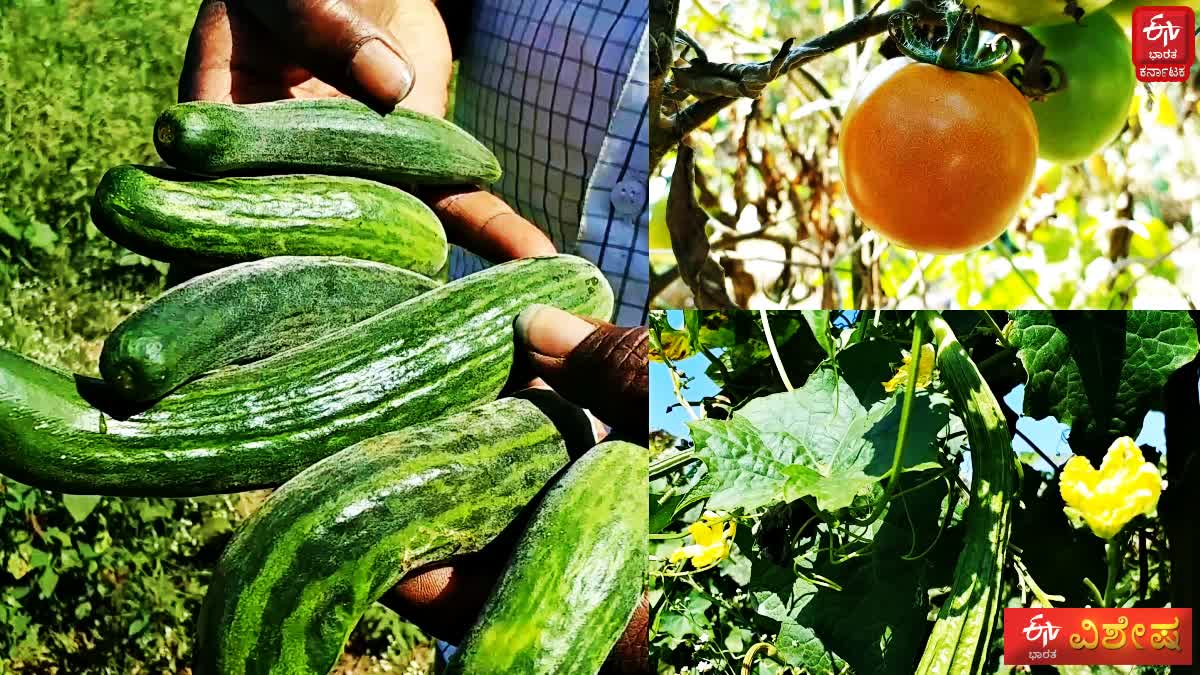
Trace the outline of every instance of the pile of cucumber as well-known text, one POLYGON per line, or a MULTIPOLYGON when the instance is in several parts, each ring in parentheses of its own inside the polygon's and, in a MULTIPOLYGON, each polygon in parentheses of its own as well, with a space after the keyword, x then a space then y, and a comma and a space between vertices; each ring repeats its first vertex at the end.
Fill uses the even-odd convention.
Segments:
POLYGON ((192 102, 171 107, 155 123, 155 144, 172 169, 119 165, 104 176, 93 200, 92 219, 103 233, 139 254, 181 265, 218 267, 170 289, 122 322, 107 338, 100 357, 101 380, 69 375, 0 349, 0 473, 38 487, 67 493, 179 497, 281 486, 241 528, 221 558, 200 615, 196 674, 328 673, 364 610, 415 568, 478 551, 515 523, 523 529, 512 558, 450 670, 462 674, 596 674, 626 626, 643 592, 647 539, 647 451, 624 442, 601 443, 572 464, 562 433, 529 400, 499 397, 515 361, 513 322, 522 309, 537 302, 605 321, 613 311, 613 292, 599 270, 581 258, 564 255, 513 261, 446 284, 436 280, 447 264, 447 236, 436 215, 418 199, 393 185, 488 183, 501 175, 496 157, 467 133, 443 120, 400 109, 384 118, 352 100, 323 100, 244 105, 192 102))

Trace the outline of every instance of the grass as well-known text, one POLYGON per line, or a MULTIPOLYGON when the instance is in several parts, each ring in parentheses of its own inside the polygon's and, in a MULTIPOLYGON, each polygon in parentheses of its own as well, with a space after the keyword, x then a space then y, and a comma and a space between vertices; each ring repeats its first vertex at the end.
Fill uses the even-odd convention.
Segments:
MULTIPOLYGON (((117 163, 157 163, 151 136, 154 118, 175 99, 178 70, 197 3, 133 0, 0 0, 0 300, 0 346, 65 369, 93 374, 104 336, 126 315, 162 289, 166 268, 109 242, 89 221, 88 201, 103 171, 117 163)), ((132 673, 188 672, 196 615, 212 562, 235 525, 261 501, 261 494, 188 500, 102 500, 79 521, 62 496, 29 489, 0 477, 0 675, 12 672, 132 673)), ((385 610, 376 607, 350 638, 352 652, 337 669, 343 673, 427 673, 433 658, 429 638, 385 610)))

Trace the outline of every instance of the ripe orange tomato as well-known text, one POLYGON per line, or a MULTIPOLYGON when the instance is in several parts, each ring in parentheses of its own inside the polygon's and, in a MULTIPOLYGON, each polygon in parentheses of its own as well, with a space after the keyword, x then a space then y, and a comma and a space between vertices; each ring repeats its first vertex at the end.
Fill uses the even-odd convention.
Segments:
POLYGON ((839 162, 851 205, 867 225, 895 244, 922 252, 957 253, 981 247, 1001 234, 1015 215, 1033 180, 1038 150, 1037 127, 1028 103, 1016 88, 999 73, 974 74, 950 70, 897 57, 871 71, 846 108, 839 145, 839 162))

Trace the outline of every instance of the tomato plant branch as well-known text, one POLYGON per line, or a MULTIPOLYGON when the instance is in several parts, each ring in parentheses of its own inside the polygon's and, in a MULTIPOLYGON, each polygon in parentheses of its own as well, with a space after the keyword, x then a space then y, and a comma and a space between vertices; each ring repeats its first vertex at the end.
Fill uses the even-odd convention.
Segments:
MULTIPOLYGON (((837 29, 799 45, 792 45, 783 56, 781 66, 773 75, 777 77, 793 70, 812 60, 845 46, 858 43, 886 31, 891 17, 902 11, 919 12, 924 15, 931 11, 921 0, 909 0, 903 8, 877 14, 881 0, 871 11, 853 19, 837 29)), ((702 97, 674 115, 660 119, 660 123, 651 127, 651 169, 656 168, 662 158, 686 136, 710 118, 739 99, 739 97, 712 95, 702 97)), ((665 67, 659 85, 665 84, 666 72, 671 68, 665 67)), ((669 0, 655 0, 660 3, 665 3, 669 0)), ((651 89, 656 85, 652 80, 651 89)))
POLYGON ((1009 263, 1013 271, 1044 309, 1051 307, 1042 297, 1034 284, 1029 280, 1024 271, 1018 267, 1011 253, 1003 243, 994 247, 1009 263))

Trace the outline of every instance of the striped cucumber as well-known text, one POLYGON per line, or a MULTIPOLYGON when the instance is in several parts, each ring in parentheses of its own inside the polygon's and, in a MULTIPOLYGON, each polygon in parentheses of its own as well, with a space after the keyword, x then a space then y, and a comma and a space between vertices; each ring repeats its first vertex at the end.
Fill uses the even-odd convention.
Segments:
POLYGON ((450 416, 362 441, 304 470, 271 496, 262 508, 242 527, 218 563, 201 612, 195 669, 197 675, 223 675, 327 673, 338 659, 349 634, 367 608, 410 571, 426 564, 478 551, 504 529, 568 460, 567 449, 551 421, 527 400, 503 399, 450 416))
POLYGON ((463 646, 447 670, 447 675, 489 675, 497 673, 519 673, 523 675, 595 675, 626 627, 642 595, 648 550, 648 450, 625 442, 609 442, 593 448, 564 474, 545 495, 516 547, 514 556, 463 646))
POLYGON ((438 286, 437 282, 415 273, 388 265, 341 257, 281 256, 229 266, 192 279, 168 291, 125 319, 106 339, 99 363, 101 375, 124 397, 135 402, 156 399, 197 376, 231 364, 254 361, 311 342, 325 334, 349 326, 438 286))
POLYGON ((101 180, 92 203, 92 220, 105 235, 128 249, 154 259, 195 264, 239 262, 281 255, 338 255, 386 263, 427 275, 440 271, 449 256, 446 235, 438 218, 422 201, 398 188, 358 178, 305 175, 212 179, 202 179, 162 169, 124 165, 109 170, 101 180))
POLYGON ((155 124, 155 145, 162 159, 181 170, 208 175, 253 172, 291 173, 304 172, 358 176, 393 183, 451 184, 496 182, 502 171, 495 155, 467 132, 446 120, 401 108, 383 117, 359 102, 347 99, 296 100, 244 105, 208 102, 191 102, 174 105, 162 113, 155 124))
POLYGON ((539 302, 600 319, 610 318, 613 294, 600 270, 581 258, 566 255, 512 261, 453 282, 299 348, 186 384, 143 412, 115 420, 87 404, 68 375, 38 365, 18 355, 0 350, 0 473, 44 489, 83 494, 186 496, 276 486, 315 462, 361 440, 495 399, 509 376, 514 356, 513 320, 522 309, 539 302))
POLYGON ((964 516, 964 545, 955 568, 950 594, 942 605, 916 672, 920 675, 968 675, 982 672, 1003 589, 1001 583, 1011 525, 1011 511, 1016 498, 1015 460, 1005 418, 996 398, 946 321, 938 313, 922 311, 917 319, 927 321, 936 342, 938 368, 966 428, 972 467, 971 499, 964 516))

